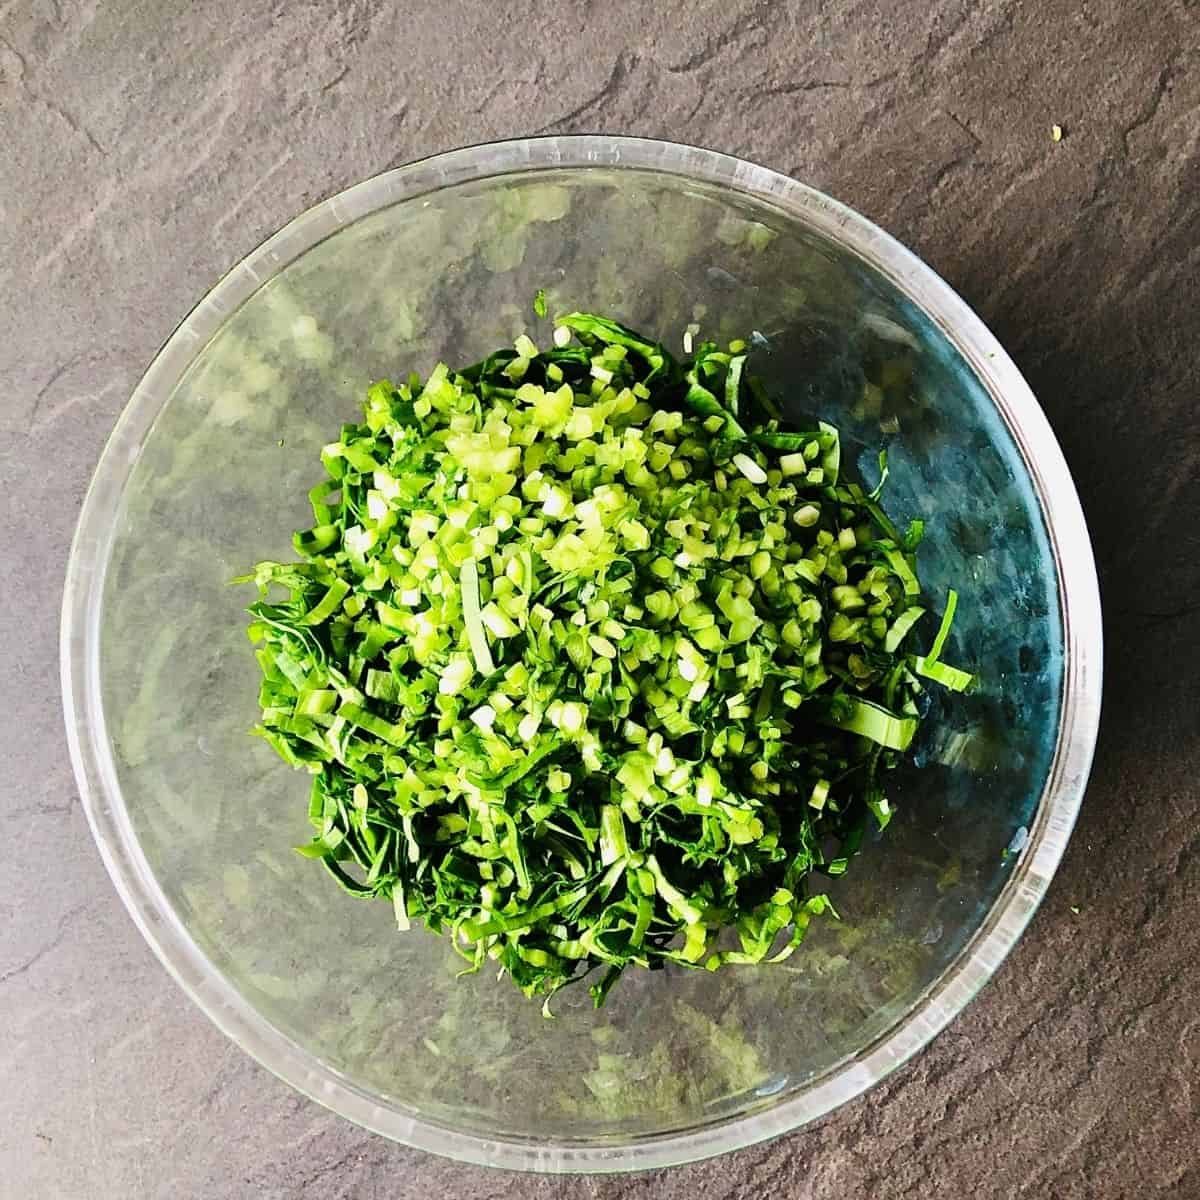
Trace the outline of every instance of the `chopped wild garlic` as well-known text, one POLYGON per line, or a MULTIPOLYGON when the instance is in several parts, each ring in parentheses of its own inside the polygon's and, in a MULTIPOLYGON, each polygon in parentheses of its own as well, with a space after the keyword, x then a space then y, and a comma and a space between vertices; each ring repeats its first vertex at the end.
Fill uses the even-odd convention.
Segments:
POLYGON ((353 894, 390 899, 402 930, 414 919, 447 936, 473 969, 495 959, 525 993, 547 995, 595 970, 597 1005, 625 968, 776 962, 798 946, 813 915, 833 911, 817 881, 844 872, 870 821, 882 829, 893 815, 883 784, 920 726, 922 679, 962 691, 972 676, 941 661, 957 597, 923 655, 914 628, 927 610, 914 567, 919 521, 901 537, 871 492, 844 477, 836 428, 787 429, 747 364, 745 343, 696 342, 690 326, 679 361, 660 344, 601 316, 573 312, 558 319, 549 349, 524 336, 474 366, 369 388, 362 423, 345 427, 320 455, 328 477, 309 492, 315 523, 294 538, 299 563, 261 562, 248 577, 260 590, 249 632, 262 670, 260 734, 286 762, 311 772, 313 841, 301 847, 353 894))

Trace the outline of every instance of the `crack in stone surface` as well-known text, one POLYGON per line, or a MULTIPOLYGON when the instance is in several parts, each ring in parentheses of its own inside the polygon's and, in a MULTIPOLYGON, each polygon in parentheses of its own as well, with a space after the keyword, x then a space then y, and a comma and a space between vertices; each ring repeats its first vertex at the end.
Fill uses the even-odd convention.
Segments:
POLYGON ((18 84, 32 102, 48 111, 64 123, 70 131, 87 143, 94 151, 102 157, 106 156, 108 152, 91 131, 65 107, 33 87, 30 81, 30 69, 27 57, 15 47, 13 43, 0 34, 0 46, 7 50, 18 62, 18 84))
POLYGON ((17 965, 0 972, 0 986, 27 973, 61 944, 71 923, 88 908, 86 904, 79 904, 70 909, 59 919, 56 931, 50 941, 37 949, 34 953, 17 965))
POLYGON ((612 99, 621 91, 640 61, 636 53, 623 51, 615 57, 607 79, 599 89, 574 108, 538 128, 535 132, 541 134, 564 131, 581 118, 593 112, 612 99))

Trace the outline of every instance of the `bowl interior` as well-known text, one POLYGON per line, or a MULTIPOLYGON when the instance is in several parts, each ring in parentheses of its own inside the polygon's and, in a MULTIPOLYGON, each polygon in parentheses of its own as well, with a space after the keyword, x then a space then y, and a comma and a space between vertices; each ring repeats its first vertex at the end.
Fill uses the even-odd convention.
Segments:
POLYGON ((116 783, 147 871, 210 965, 277 1030, 378 1106, 482 1138, 612 1147, 763 1111, 810 1087, 908 1014, 980 926, 1013 867, 1005 848, 1034 817, 1059 732, 1063 641, 1055 567, 1027 467, 993 400, 942 331, 880 275, 794 216, 764 200, 663 172, 598 166, 511 174, 453 184, 354 220, 276 272, 197 351, 145 438, 120 501, 99 611, 101 701, 116 783), (243 631, 247 591, 226 584, 260 558, 290 556, 290 531, 306 524, 305 491, 320 478, 319 450, 355 412, 369 380, 471 361, 525 329, 544 342, 552 326, 534 319, 529 302, 543 286, 552 312, 581 308, 611 313, 674 344, 689 321, 723 339, 761 330, 772 349, 756 351, 756 367, 793 409, 838 423, 865 479, 875 481, 879 448, 889 446, 891 473, 884 502, 896 519, 923 518, 922 577, 933 598, 960 591, 959 616, 946 658, 983 676, 975 694, 935 700, 911 770, 893 786, 899 816, 830 889, 843 920, 815 924, 806 947, 779 967, 628 974, 599 1013, 581 988, 560 995, 551 1021, 492 972, 456 979, 461 962, 441 939, 396 932, 390 906, 354 901, 290 847, 307 839, 306 783, 246 733, 256 718, 257 669, 243 631))

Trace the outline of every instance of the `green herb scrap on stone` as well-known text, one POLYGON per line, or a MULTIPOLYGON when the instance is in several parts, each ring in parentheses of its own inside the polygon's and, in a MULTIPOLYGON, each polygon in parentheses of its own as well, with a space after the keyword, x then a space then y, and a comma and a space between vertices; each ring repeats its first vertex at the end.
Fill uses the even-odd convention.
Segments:
POLYGON ((799 945, 812 917, 832 909, 818 881, 844 872, 871 823, 884 828, 893 814, 883 785, 918 730, 923 679, 960 691, 972 677, 940 659, 957 597, 923 655, 914 630, 927 609, 914 568, 919 522, 902 537, 879 505, 879 494, 844 479, 836 428, 786 429, 760 382, 747 373, 747 345, 700 342, 679 361, 659 343, 602 316, 574 312, 560 319, 545 350, 525 335, 471 367, 369 388, 363 419, 322 450, 327 478, 309 493, 315 524, 294 537, 299 563, 261 562, 248 577, 261 590, 249 631, 262 670, 260 735, 291 765, 311 771, 312 842, 302 847, 354 895, 390 899, 401 930, 415 920, 448 937, 473 970, 494 959, 526 994, 546 996, 595 970, 591 991, 598 1005, 626 967, 658 968, 669 962, 705 969, 783 959, 799 945))

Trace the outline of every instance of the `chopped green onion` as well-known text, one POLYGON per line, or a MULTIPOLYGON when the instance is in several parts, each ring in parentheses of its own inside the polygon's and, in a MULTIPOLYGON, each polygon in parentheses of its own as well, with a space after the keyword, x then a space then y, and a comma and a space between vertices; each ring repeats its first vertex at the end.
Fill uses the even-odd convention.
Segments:
POLYGON ((300 847, 352 895, 390 900, 398 930, 417 924, 448 937, 472 971, 493 960, 525 994, 547 996, 600 967, 591 995, 600 1004, 625 969, 675 964, 696 969, 779 961, 797 949, 813 917, 834 912, 815 882, 846 871, 871 822, 883 829, 893 816, 881 782, 915 738, 923 678, 961 692, 974 677, 940 661, 958 599, 952 591, 937 635, 923 656, 913 631, 926 608, 912 555, 925 527, 911 521, 903 538, 878 502, 889 468, 883 453, 877 488, 843 479, 838 430, 782 427, 782 407, 751 373, 744 341, 722 348, 689 327, 679 361, 659 342, 606 317, 576 311, 560 319, 544 352, 524 333, 473 366, 369 387, 361 424, 345 426, 320 454, 327 477, 308 492, 314 527, 293 537, 299 563, 260 562, 242 581, 259 588, 249 631, 261 673, 259 736, 289 765, 309 772, 312 840, 300 847))
POLYGON ((766 484, 768 480, 767 474, 754 460, 744 453, 733 454, 731 461, 746 478, 752 483, 758 485, 766 484))

